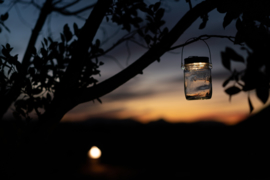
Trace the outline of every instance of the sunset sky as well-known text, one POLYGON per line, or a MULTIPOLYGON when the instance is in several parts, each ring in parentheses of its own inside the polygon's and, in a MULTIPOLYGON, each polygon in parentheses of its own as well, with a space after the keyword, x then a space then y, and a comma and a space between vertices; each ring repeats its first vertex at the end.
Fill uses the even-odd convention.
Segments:
MULTIPOLYGON (((169 122, 192 122, 200 120, 207 120, 211 119, 228 124, 234 124, 240 121, 244 118, 249 115, 249 110, 247 98, 247 93, 242 92, 232 97, 231 102, 229 102, 229 97, 224 91, 222 83, 231 73, 221 65, 220 52, 225 50, 225 47, 229 46, 245 57, 247 54, 227 39, 221 39, 213 38, 206 41, 210 46, 213 64, 212 75, 213 92, 212 99, 208 100, 203 100, 187 101, 184 94, 183 71, 180 66, 181 62, 181 49, 177 49, 172 52, 168 52, 161 57, 161 63, 155 62, 143 71, 143 75, 139 75, 132 79, 128 82, 111 93, 101 98, 103 104, 90 102, 82 104, 78 106, 65 115, 62 121, 80 121, 92 118, 101 118, 124 119, 131 118, 144 123, 160 119, 164 119, 169 122)), ((19 55, 19 59, 22 59, 25 50, 30 36, 31 30, 34 26, 38 16, 39 11, 32 6, 26 5, 16 5, 9 11, 10 15, 6 24, 12 32, 3 31, 0 35, 0 44, 10 43, 14 49, 12 52, 19 55)), ((129 46, 131 54, 128 60, 129 55, 125 43, 112 51, 105 57, 101 59, 105 64, 101 68, 101 77, 96 77, 100 82, 117 73, 140 57, 147 50, 129 41, 129 46), (111 57, 111 56, 118 60, 121 65, 120 67, 111 57)), ((205 34, 224 35, 229 35, 234 36, 236 31, 234 20, 230 25, 223 29, 222 25, 224 14, 220 14, 215 10, 209 13, 209 20, 205 29, 199 30, 198 28, 202 20, 198 19, 178 40, 175 45, 184 43, 187 39, 205 34)), ((60 33, 67 22, 71 28, 75 22, 81 27, 84 21, 74 17, 65 17, 54 12, 48 19, 36 44, 36 47, 41 47, 40 40, 50 35, 55 39, 60 40, 60 33)), ((177 22, 189 9, 188 4, 183 0, 179 2, 171 1, 163 1, 162 5, 166 10, 164 17, 166 25, 170 30, 177 22)), ((117 32, 108 44, 104 44, 104 49, 108 48, 112 44, 120 37, 128 33, 120 30, 115 24, 105 22, 95 38, 104 40, 117 32)), ((184 52, 184 58, 191 56, 209 56, 208 50, 203 42, 197 42, 185 47, 184 52)), ((251 92, 251 100, 256 112, 265 106, 258 100, 254 92, 251 92)), ((83 0, 81 4, 74 9, 96 2, 94 1, 83 0)), ((238 63, 232 63, 232 66, 242 70, 245 66, 238 63)), ((0 10, 1 13, 5 12, 9 6, 2 6, 0 10)), ((81 14, 82 17, 88 17, 90 10, 81 14)), ((201 2, 201 0, 193 1, 193 6, 201 2)), ((11 109, 5 116, 10 116, 11 109)), ((37 1, 41 4, 45 1, 37 1)), ((147 2, 157 2, 152 0, 147 2)))

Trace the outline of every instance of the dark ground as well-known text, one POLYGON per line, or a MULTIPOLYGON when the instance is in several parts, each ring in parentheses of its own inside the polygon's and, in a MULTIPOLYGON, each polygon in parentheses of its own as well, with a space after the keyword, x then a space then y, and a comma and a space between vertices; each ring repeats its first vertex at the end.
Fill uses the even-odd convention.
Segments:
MULTIPOLYGON (((122 121, 99 119, 78 123, 61 123, 57 129, 47 142, 40 146, 33 144, 23 150, 12 149, 13 145, 8 145, 8 152, 4 151, 1 155, 5 157, 5 153, 14 153, 14 156, 8 160, 4 158, 8 163, 1 165, 2 174, 5 174, 5 179, 14 179, 25 175, 37 179, 48 177, 63 179, 152 179, 269 179, 270 166, 269 129, 270 121, 267 109, 260 113, 235 126, 226 126, 222 124, 210 122, 190 124, 169 124, 162 120, 144 125, 131 120, 122 121), (91 161, 87 156, 87 152, 93 145, 97 146, 102 150, 102 155, 98 162, 91 161), (7 167, 13 167, 13 170, 7 170, 7 167)), ((11 139, 15 135, 9 134, 11 139)), ((8 127, 3 130, 7 131, 8 127)))

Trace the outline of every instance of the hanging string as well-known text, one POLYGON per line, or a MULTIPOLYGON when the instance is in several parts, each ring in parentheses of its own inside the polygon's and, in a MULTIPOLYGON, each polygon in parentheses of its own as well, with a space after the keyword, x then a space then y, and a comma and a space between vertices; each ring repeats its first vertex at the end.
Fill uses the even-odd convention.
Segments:
MULTIPOLYGON (((209 62, 210 68, 212 68, 211 53, 210 47, 209 46, 206 42, 206 41, 202 39, 198 39, 201 40, 205 43, 208 48, 210 57, 209 62)), ((181 68, 184 69, 185 67, 183 63, 183 50, 185 46, 182 47, 181 58, 181 68)), ((185 44, 192 40, 197 39, 195 38, 192 38, 188 39, 185 43, 185 44)))

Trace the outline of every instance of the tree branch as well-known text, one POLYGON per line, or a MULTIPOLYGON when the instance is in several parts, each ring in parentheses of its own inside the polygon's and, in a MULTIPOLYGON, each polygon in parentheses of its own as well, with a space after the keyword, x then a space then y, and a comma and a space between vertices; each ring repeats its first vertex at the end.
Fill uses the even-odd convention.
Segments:
POLYGON ((202 35, 198 37, 193 39, 193 40, 190 41, 183 44, 179 45, 169 48, 169 50, 173 50, 187 45, 195 42, 199 40, 206 40, 213 37, 220 38, 226 38, 230 40, 231 42, 236 43, 234 42, 236 41, 232 40, 236 38, 232 36, 216 35, 202 35))
MULTIPOLYGON (((76 0, 58 9, 64 9, 74 5, 78 3, 79 1, 80 0, 76 0)), ((61 2, 61 0, 60 0, 56 2, 52 5, 56 5, 54 4, 61 2)))
POLYGON ((120 39, 114 44, 109 48, 103 52, 103 53, 96 56, 90 57, 93 58, 103 56, 103 55, 108 53, 109 52, 122 43, 128 40, 132 40, 130 39, 133 38, 135 34, 130 35, 129 37, 125 37, 126 35, 120 39))
POLYGON ((34 47, 39 34, 45 22, 48 15, 49 14, 51 13, 52 8, 52 0, 47 0, 44 4, 41 10, 39 17, 35 26, 33 30, 29 41, 28 44, 26 51, 23 58, 22 65, 24 70, 26 71, 31 57, 32 51, 34 47))
POLYGON ((129 80, 137 75, 142 73, 143 69, 144 69, 156 60, 161 56, 168 50, 170 49, 171 45, 175 43, 175 42, 190 26, 193 22, 203 14, 207 13, 211 11, 216 7, 208 1, 205 1, 197 5, 184 15, 171 31, 156 45, 149 50, 142 56, 136 61, 128 67, 119 73, 101 83, 86 89, 80 89, 77 91, 78 103, 82 103, 93 100, 111 92, 129 80))
MULTIPOLYGON (((68 15, 76 15, 82 12, 93 8, 96 4, 95 2, 94 4, 92 4, 76 11, 71 12, 66 10, 65 11, 66 6, 60 8, 58 8, 54 7, 53 10, 54 11, 61 13, 59 14, 68 15)), ((68 8, 70 6, 74 4, 72 3, 71 3, 67 5, 68 8)))

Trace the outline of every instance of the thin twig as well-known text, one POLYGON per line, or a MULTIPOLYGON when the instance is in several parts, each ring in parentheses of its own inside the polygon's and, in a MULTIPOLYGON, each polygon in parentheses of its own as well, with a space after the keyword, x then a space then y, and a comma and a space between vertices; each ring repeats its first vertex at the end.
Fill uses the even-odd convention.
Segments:
POLYGON ((21 13, 20 12, 19 8, 15 5, 16 6, 14 6, 19 19, 20 19, 23 24, 29 28, 32 29, 31 24, 30 24, 25 20, 24 19, 21 13))
MULTIPOLYGON (((80 0, 76 0, 60 8, 61 9, 65 9, 78 3, 79 1, 80 0)), ((55 2, 57 3, 61 2, 61 0, 57 1, 59 2, 55 2)), ((55 5, 55 4, 56 3, 52 4, 55 5)))
POLYGON ((226 38, 230 40, 231 42, 236 43, 234 42, 236 41, 232 40, 236 38, 232 36, 216 35, 202 35, 198 37, 193 39, 193 40, 190 41, 186 43, 179 45, 169 48, 169 50, 173 50, 187 45, 197 41, 200 40, 206 40, 213 37, 218 38, 226 38))
POLYGON ((130 48, 128 44, 129 41, 126 41, 126 44, 128 55, 126 62, 126 66, 128 66, 128 63, 131 55, 130 48))
POLYGON ((59 3, 63 1, 61 0, 59 0, 55 2, 52 4, 54 6, 59 3))
POLYGON ((108 55, 104 55, 104 57, 110 58, 114 60, 119 67, 123 70, 124 68, 118 60, 118 58, 117 60, 114 56, 108 55))
POLYGON ((128 37, 124 38, 126 35, 125 35, 113 45, 109 48, 106 50, 101 54, 91 57, 92 58, 100 57, 101 56, 107 53, 112 50, 120 44, 126 41, 131 39, 136 34, 134 34, 128 37))
POLYGON ((131 39, 129 40, 136 44, 144 48, 148 49, 148 47, 134 40, 131 39))
POLYGON ((105 39, 107 40, 105 40, 100 44, 103 45, 104 44, 117 35, 121 29, 119 28, 109 37, 105 39))
POLYGON ((76 15, 83 12, 84 11, 88 10, 94 7, 96 3, 95 3, 93 4, 92 4, 76 11, 71 12, 63 9, 63 8, 64 7, 60 8, 53 7, 53 11, 59 12, 60 13, 64 15, 76 15))
POLYGON ((36 4, 34 0, 31 1, 31 2, 33 5, 34 6, 39 9, 41 9, 41 8, 37 3, 36 4))
POLYGON ((192 8, 191 0, 188 0, 189 6, 191 10, 192 8))

